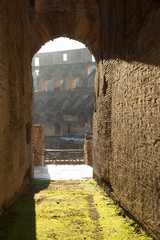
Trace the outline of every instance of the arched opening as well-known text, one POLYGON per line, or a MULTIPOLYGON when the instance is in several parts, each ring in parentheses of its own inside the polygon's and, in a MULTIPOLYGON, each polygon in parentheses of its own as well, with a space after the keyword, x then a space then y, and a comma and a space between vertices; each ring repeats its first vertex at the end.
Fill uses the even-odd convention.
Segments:
MULTIPOLYGON (((37 154, 40 144, 44 149, 44 157, 42 154, 42 164, 60 164, 70 164, 74 165, 85 164, 84 159, 84 137, 88 132, 92 133, 92 125, 94 97, 94 82, 97 65, 93 56, 84 44, 67 38, 57 38, 44 45, 33 57, 32 62, 32 66, 34 93, 34 124, 39 124, 44 125, 44 129, 45 147, 40 141, 36 142, 39 146, 34 146, 35 165, 37 165, 37 156, 38 158, 38 164, 40 163, 38 153, 37 154)), ((73 174, 68 174, 73 178, 74 178, 73 174)))

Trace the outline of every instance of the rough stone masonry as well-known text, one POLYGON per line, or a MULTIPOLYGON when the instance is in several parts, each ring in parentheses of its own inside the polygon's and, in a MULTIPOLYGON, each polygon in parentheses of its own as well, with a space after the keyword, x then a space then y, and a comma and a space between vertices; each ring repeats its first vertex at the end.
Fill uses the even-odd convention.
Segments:
POLYGON ((95 83, 95 99, 93 145, 94 150, 93 163, 94 175, 98 182, 107 187, 110 194, 116 200, 139 221, 145 226, 155 239, 160 239, 160 50, 160 33, 159 29, 160 15, 160 4, 158 0, 71 0, 56 1, 34 0, 17 0, 13 1, 1 0, 0 5, 0 122, 0 206, 1 212, 11 203, 31 178, 32 170, 32 148, 33 98, 33 85, 31 73, 31 62, 33 56, 45 42, 60 36, 72 38, 85 43, 96 59, 98 66, 95 83))

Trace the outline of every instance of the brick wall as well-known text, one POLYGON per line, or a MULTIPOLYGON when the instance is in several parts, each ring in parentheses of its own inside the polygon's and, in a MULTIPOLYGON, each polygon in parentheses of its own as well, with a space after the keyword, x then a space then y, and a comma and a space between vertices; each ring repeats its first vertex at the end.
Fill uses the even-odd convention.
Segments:
POLYGON ((0 6, 0 52, 0 187, 0 213, 14 200, 22 189, 30 180, 32 171, 31 162, 32 150, 31 146, 32 142, 31 134, 32 130, 32 83, 31 81, 32 77, 30 71, 30 41, 28 37, 29 31, 29 27, 27 17, 26 6, 24 1, 10 1, 2 0, 0 6))
POLYGON ((94 172, 100 181, 105 181, 110 191, 112 197, 113 197, 138 220, 145 225, 148 230, 152 229, 156 235, 159 231, 159 208, 160 204, 159 200, 160 172, 160 156, 159 129, 160 107, 159 103, 160 99, 159 93, 160 93, 159 71, 158 67, 146 65, 136 62, 133 64, 129 64, 123 61, 112 61, 105 63, 111 78, 108 82, 108 86, 105 97, 103 91, 103 84, 99 84, 100 94, 96 103, 96 111, 94 114, 94 164, 94 172), (115 66, 114 76, 112 70, 115 66), (152 79, 149 75, 155 76, 152 79))
POLYGON ((160 45, 159 41, 160 35, 157 29, 157 22, 160 18, 160 9, 155 1, 117 1, 112 3, 108 1, 102 1, 102 12, 101 17, 102 33, 102 58, 99 62, 95 85, 95 93, 96 99, 94 117, 94 161, 93 165, 95 178, 103 185, 113 198, 117 201, 138 220, 139 220, 156 239, 160 239, 160 227, 159 223, 160 215, 160 201, 159 197, 160 187, 160 96, 160 55, 158 51, 160 45), (105 17, 107 22, 103 22, 105 17))

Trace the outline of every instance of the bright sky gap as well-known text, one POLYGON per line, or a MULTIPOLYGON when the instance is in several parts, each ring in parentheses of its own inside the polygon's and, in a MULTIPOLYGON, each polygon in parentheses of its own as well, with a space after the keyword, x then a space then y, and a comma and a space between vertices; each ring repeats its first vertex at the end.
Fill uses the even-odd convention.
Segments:
POLYGON ((61 38, 54 39, 53 41, 50 41, 46 43, 46 44, 41 47, 41 48, 38 52, 38 53, 51 52, 63 51, 67 50, 78 49, 85 48, 86 46, 80 42, 66 38, 61 37, 61 38))

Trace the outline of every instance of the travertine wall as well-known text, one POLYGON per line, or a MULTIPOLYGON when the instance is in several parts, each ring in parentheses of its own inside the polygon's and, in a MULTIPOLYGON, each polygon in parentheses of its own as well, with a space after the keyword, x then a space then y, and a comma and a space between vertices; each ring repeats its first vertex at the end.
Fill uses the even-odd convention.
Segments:
POLYGON ((32 67, 35 67, 36 69, 35 62, 35 57, 38 57, 39 59, 39 66, 51 66, 61 64, 69 64, 78 63, 78 64, 82 62, 82 63, 86 62, 92 62, 92 56, 87 48, 82 48, 84 49, 78 49, 63 51, 52 52, 36 53, 33 58, 32 61, 32 67), (66 54, 66 60, 63 59, 63 55, 66 54))
POLYGON ((25 1, 11 1, 1 0, 0 3, 0 75, 0 213, 16 198, 19 193, 26 185, 31 177, 32 172, 32 168, 31 164, 32 160, 32 139, 31 135, 32 131, 32 80, 30 62, 30 50, 29 27, 27 8, 25 1))
POLYGON ((43 43, 51 39, 61 36, 65 36, 79 40, 87 45, 96 58, 98 65, 95 86, 95 103, 93 140, 94 150, 94 174, 98 181, 108 186, 110 194, 126 209, 148 229, 156 239, 160 239, 160 137, 159 133, 160 113, 160 56, 159 52, 160 46, 160 33, 159 29, 160 15, 160 4, 158 0, 116 0, 112 1, 106 0, 68 0, 62 1, 28 0, 1 0, 0 9, 0 55, 1 59, 0 66, 0 98, 0 152, 1 156, 0 169, 0 210, 3 205, 7 206, 10 201, 22 187, 26 181, 26 176, 31 176, 32 112, 32 90, 30 64, 33 56, 43 43))
POLYGON ((78 88, 73 91, 62 90, 58 89, 54 91, 46 92, 39 92, 35 93, 35 102, 34 107, 35 115, 34 122, 36 123, 45 125, 45 136, 58 136, 79 137, 83 137, 87 129, 86 128, 85 124, 88 123, 88 128, 92 129, 92 117, 94 101, 94 92, 93 88, 78 88))

